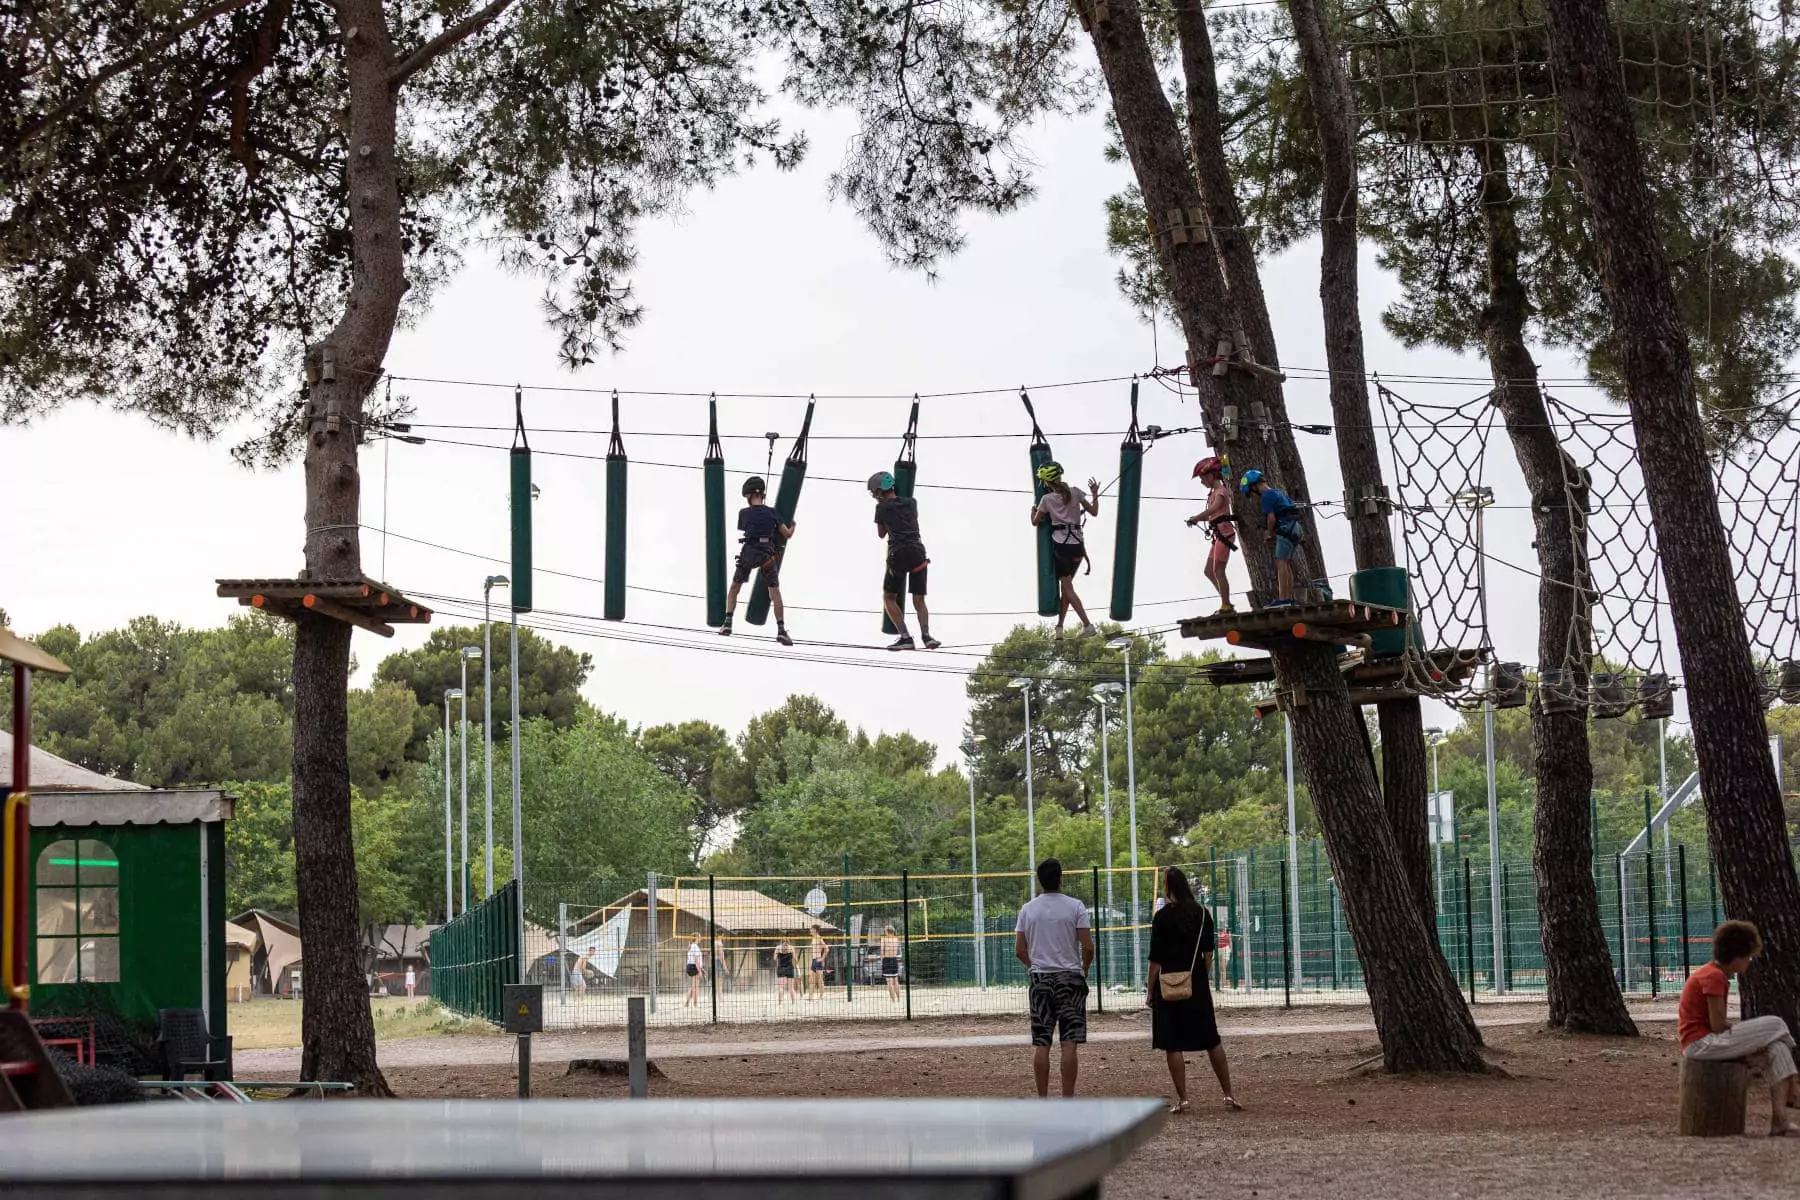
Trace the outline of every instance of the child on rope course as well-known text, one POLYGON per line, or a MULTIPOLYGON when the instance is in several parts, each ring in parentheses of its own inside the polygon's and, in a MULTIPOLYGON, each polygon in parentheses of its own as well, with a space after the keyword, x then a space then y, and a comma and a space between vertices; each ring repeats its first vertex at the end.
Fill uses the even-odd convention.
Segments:
POLYGON ((743 484, 742 493, 748 503, 739 513, 737 527, 743 535, 731 585, 727 597, 725 618, 718 632, 725 637, 733 633, 733 616, 741 587, 757 571, 767 588, 777 625, 776 640, 782 645, 791 647, 794 643, 785 627, 783 602, 779 588, 779 570, 785 541, 793 536, 796 523, 790 520, 784 523, 782 516, 766 504, 766 484, 761 477, 752 476, 743 484))
POLYGON ((883 471, 870 477, 866 486, 876 500, 875 521, 878 535, 888 542, 883 589, 883 608, 899 634, 898 639, 887 648, 892 651, 915 649, 915 643, 907 628, 904 606, 906 593, 910 591, 919 623, 921 644, 929 650, 938 648, 941 643, 930 634, 926 597, 929 560, 920 532, 916 499, 897 496, 893 474, 883 471))
POLYGON ((1252 469, 1245 472, 1240 485, 1241 493, 1258 498, 1261 511, 1265 518, 1265 537, 1272 544, 1277 568, 1277 597, 1263 607, 1277 607, 1291 605, 1293 601, 1293 556, 1304 541, 1304 530, 1300 519, 1301 507, 1283 493, 1267 484, 1260 469, 1252 469))
POLYGON ((1236 549, 1236 533, 1230 490, 1223 477, 1223 464, 1217 456, 1207 456, 1194 465, 1193 477, 1201 479, 1208 490, 1208 504, 1202 512, 1187 519, 1186 525, 1192 527, 1204 522, 1211 545, 1203 575, 1217 587, 1221 601, 1219 616, 1233 613, 1227 572, 1231 553, 1236 549))
POLYGON ((1031 522, 1035 527, 1049 521, 1054 565, 1060 593, 1055 637, 1062 638, 1068 609, 1073 608, 1081 622, 1080 636, 1094 635, 1096 631, 1073 585, 1073 578, 1077 570, 1087 559, 1082 528, 1084 516, 1098 516, 1098 481, 1090 477, 1087 493, 1062 481, 1062 465, 1053 461, 1039 467, 1036 477, 1046 485, 1046 492, 1032 511, 1031 522))

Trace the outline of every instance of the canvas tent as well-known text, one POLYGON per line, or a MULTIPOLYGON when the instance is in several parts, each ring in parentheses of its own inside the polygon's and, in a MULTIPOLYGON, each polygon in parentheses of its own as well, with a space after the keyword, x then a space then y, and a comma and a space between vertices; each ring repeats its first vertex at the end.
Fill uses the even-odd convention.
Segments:
POLYGON ((229 921, 225 923, 224 938, 226 946, 226 981, 227 1001, 233 1003, 249 1001, 252 993, 252 976, 251 965, 257 942, 256 935, 248 929, 229 921))
POLYGON ((295 924, 260 909, 253 909, 232 918, 232 922, 250 931, 256 939, 251 961, 252 994, 260 996, 292 996, 299 993, 298 979, 302 960, 302 948, 299 930, 295 924))

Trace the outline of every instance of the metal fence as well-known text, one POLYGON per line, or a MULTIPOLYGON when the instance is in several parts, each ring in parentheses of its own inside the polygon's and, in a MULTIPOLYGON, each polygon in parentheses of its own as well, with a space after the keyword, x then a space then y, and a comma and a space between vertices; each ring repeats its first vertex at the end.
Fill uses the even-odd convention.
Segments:
MULTIPOLYGON (((1027 873, 844 874, 784 877, 658 876, 566 884, 534 881, 524 895, 525 978, 545 985, 545 1019, 552 1028, 624 1025, 627 997, 644 995, 654 1024, 906 1018, 1024 1013, 1027 975, 1014 953, 1016 917, 1034 884, 1027 873)), ((1220 940, 1210 971, 1216 1005, 1246 1007, 1365 1002, 1363 974, 1328 860, 1317 843, 1302 843, 1292 863, 1281 847, 1212 854, 1180 865, 1213 913, 1220 940)), ((1688 969, 1709 958, 1711 930, 1722 916, 1710 864, 1678 845, 1671 853, 1598 856, 1592 864, 1610 956, 1626 991, 1651 996, 1678 988, 1688 969)), ((1545 984, 1531 863, 1504 860, 1494 881, 1486 861, 1447 858, 1437 879, 1438 938, 1447 960, 1473 998, 1542 991, 1545 984)), ((1139 1007, 1160 869, 1069 868, 1063 888, 1090 908, 1096 946, 1091 1008, 1139 1007)), ((496 1021, 502 984, 517 978, 516 889, 511 885, 433 936, 432 958, 439 999, 455 1011, 496 1021)))
POLYGON ((501 1024, 503 986, 518 981, 519 931, 519 884, 512 881, 432 933, 430 942, 434 999, 455 1012, 501 1024))

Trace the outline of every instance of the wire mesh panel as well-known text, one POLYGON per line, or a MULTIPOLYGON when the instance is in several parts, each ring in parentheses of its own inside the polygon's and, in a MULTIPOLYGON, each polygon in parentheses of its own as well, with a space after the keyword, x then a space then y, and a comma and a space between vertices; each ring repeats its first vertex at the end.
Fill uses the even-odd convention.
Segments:
POLYGON ((519 886, 512 881, 432 934, 431 945, 435 999, 451 1011, 500 1024, 502 1016, 502 988, 519 979, 519 886))
MULTIPOLYGON (((527 979, 544 984, 546 1021, 552 1028, 622 1026, 631 996, 645 996, 650 1020, 659 1025, 1026 1015, 1029 972, 1015 954, 1018 913, 1035 891, 1029 873, 899 872, 808 876, 670 876, 531 885, 525 904, 527 979)), ((1288 845, 1216 850, 1179 864, 1218 930, 1208 982, 1223 1009, 1366 1002, 1365 980, 1330 859, 1316 839, 1288 845)), ((1637 996, 1670 992, 1710 954, 1710 933, 1720 917, 1716 883, 1704 852, 1677 845, 1667 852, 1599 853, 1592 864, 1609 954, 1624 988, 1637 996)), ((1534 874, 1528 859, 1508 858, 1493 875, 1488 861, 1459 856, 1444 861, 1435 900, 1439 947, 1462 987, 1480 1001, 1504 993, 1541 994, 1546 985, 1534 874)), ((1089 911, 1096 954, 1090 978, 1090 1012, 1141 1007, 1152 923, 1162 895, 1164 866, 1066 867, 1063 888, 1089 911)), ((443 1002, 457 1012, 497 1019, 500 985, 516 977, 507 889, 433 937, 433 960, 443 1002)))

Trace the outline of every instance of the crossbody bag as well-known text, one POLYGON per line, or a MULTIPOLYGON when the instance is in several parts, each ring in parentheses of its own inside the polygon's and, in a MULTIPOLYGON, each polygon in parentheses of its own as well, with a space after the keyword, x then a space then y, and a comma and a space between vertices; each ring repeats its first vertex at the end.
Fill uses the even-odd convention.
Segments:
POLYGON ((1196 942, 1193 960, 1187 972, 1163 972, 1158 975, 1159 993, 1162 1000, 1169 1001, 1182 1001, 1190 999, 1194 993, 1193 985, 1194 969, 1197 965, 1201 945, 1204 939, 1204 923, 1204 916, 1196 936, 1196 942))

